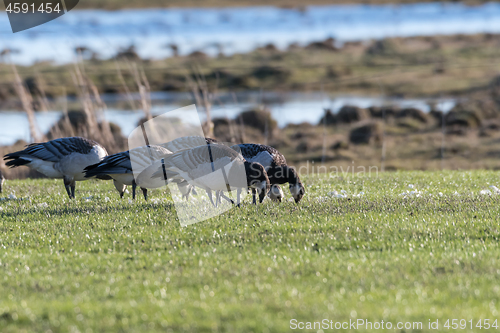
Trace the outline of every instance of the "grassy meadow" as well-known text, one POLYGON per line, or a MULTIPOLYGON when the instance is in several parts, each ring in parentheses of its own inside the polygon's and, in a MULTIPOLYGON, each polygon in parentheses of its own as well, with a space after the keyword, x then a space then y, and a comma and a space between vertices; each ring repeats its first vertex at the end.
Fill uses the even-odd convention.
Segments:
POLYGON ((77 184, 77 200, 68 201, 61 181, 45 180, 7 181, 0 205, 0 332, 95 332, 138 331, 197 332, 290 332, 290 320, 309 322, 327 319, 340 322, 361 319, 377 322, 423 322, 423 329, 395 330, 409 332, 428 332, 428 320, 439 320, 440 332, 447 319, 472 319, 475 326, 460 331, 477 331, 476 324, 479 319, 497 320, 500 295, 499 198, 493 185, 500 186, 497 173, 493 171, 447 171, 425 172, 412 171, 352 176, 351 171, 332 177, 325 175, 304 176, 307 194, 298 206, 288 200, 278 205, 266 200, 263 205, 253 206, 248 202, 214 219, 184 228, 179 226, 171 199, 164 190, 153 191, 147 204, 142 198, 133 203, 128 195, 121 200, 110 182, 89 181, 77 184))

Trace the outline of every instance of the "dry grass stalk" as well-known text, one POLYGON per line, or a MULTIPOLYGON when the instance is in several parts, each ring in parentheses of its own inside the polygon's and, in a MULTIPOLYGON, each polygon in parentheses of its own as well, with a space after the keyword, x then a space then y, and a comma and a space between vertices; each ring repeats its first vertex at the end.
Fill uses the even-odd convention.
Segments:
POLYGON ((130 104, 132 110, 136 110, 138 109, 136 105, 135 101, 127 85, 118 61, 115 61, 115 65, 116 67, 119 80, 122 85, 124 90, 127 97, 127 99, 130 104))
MULTIPOLYGON (((96 85, 92 81, 86 74, 83 65, 81 64, 75 63, 75 70, 71 74, 76 86, 77 86, 83 108, 86 118, 86 125, 78 129, 78 132, 84 136, 95 140, 106 146, 109 152, 114 152, 118 148, 111 130, 110 124, 104 116, 104 112, 107 107, 101 98, 96 85)), ((70 123, 66 111, 65 116, 68 120, 64 122, 70 123)))
POLYGON ((152 118, 151 108, 150 87, 149 83, 143 71, 138 69, 137 64, 127 61, 128 66, 131 73, 137 85, 139 92, 141 100, 141 104, 143 111, 145 114, 146 120, 151 120, 152 118))
POLYGON ((14 83, 15 90, 22 103, 22 106, 27 115, 29 123, 31 142, 38 142, 42 139, 38 132, 37 127, 36 120, 33 108, 33 100, 31 95, 23 83, 18 73, 16 66, 12 62, 12 68, 14 75, 15 80, 14 83))
POLYGON ((214 132, 214 125, 212 121, 211 114, 211 110, 214 97, 218 91, 218 85, 219 77, 217 73, 217 75, 215 87, 213 92, 211 93, 206 81, 205 77, 201 74, 201 70, 196 67, 192 67, 191 71, 193 75, 188 75, 186 79, 188 86, 191 90, 196 101, 196 105, 202 106, 206 114, 206 127, 207 127, 204 131, 207 137, 212 137, 214 132), (195 80, 192 80, 194 76, 195 80))
POLYGON ((50 109, 50 105, 47 96, 45 92, 45 82, 42 77, 37 70, 36 72, 35 70, 35 75, 38 85, 39 92, 40 94, 37 98, 38 103, 40 106, 41 111, 47 111, 50 109))
POLYGON ((84 112, 86 116, 87 128, 88 134, 93 138, 99 137, 99 130, 97 120, 95 115, 93 102, 90 94, 90 90, 86 80, 79 65, 76 62, 74 65, 75 70, 71 73, 74 83, 78 89, 79 96, 83 107, 84 112))
POLYGON ((64 87, 63 89, 63 105, 64 125, 64 132, 69 134, 67 135, 72 136, 70 137, 75 136, 75 133, 72 126, 69 118, 68 109, 68 105, 66 89, 64 87))

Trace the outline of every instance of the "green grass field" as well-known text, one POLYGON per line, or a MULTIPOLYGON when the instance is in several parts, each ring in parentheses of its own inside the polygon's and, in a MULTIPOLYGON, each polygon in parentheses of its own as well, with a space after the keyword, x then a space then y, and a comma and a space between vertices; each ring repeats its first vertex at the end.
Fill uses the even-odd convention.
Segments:
POLYGON ((390 329, 396 332, 427 332, 429 319, 438 321, 441 332, 447 319, 465 319, 468 327, 460 332, 483 331, 475 327, 479 319, 489 319, 490 326, 498 317, 500 293, 499 197, 489 186, 500 184, 497 173, 492 171, 451 172, 401 172, 359 177, 304 176, 307 192, 300 206, 290 202, 275 204, 268 201, 256 207, 248 203, 212 220, 181 229, 170 198, 163 190, 152 191, 150 202, 120 200, 111 183, 90 181, 77 184, 77 199, 69 203, 61 181, 49 180, 8 181, 3 197, 14 194, 18 199, 0 199, 0 332, 108 332, 121 331, 214 332, 292 332, 290 321, 305 322, 328 320, 342 322, 361 319, 377 322, 423 322, 422 328, 390 329), (331 194, 344 191, 344 199, 331 194))

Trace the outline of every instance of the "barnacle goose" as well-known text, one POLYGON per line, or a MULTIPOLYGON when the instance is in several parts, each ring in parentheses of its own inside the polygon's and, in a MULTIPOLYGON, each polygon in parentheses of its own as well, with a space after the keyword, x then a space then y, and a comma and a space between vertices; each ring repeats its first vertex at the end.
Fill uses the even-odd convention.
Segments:
POLYGON ((12 168, 25 165, 41 173, 50 178, 62 178, 69 198, 75 198, 75 182, 86 180, 84 172, 84 168, 88 166, 99 162, 108 155, 105 148, 95 141, 79 137, 69 137, 57 139, 43 143, 34 143, 27 146, 24 150, 8 154, 4 156, 7 166, 12 168))
POLYGON ((112 178, 116 189, 119 192, 122 199, 127 185, 132 187, 132 195, 134 200, 136 195, 136 187, 139 186, 143 193, 145 200, 147 200, 147 189, 157 188, 163 185, 152 181, 150 176, 145 175, 139 180, 138 176, 136 180, 133 173, 140 174, 160 158, 166 154, 170 154, 170 151, 162 147, 154 145, 149 145, 135 148, 127 151, 107 156, 101 162, 85 167, 85 177, 90 178, 98 176, 108 176, 112 178))
POLYGON ((230 148, 224 145, 214 144, 205 144, 205 145, 189 149, 181 150, 171 155, 165 156, 162 160, 162 165, 152 177, 158 177, 164 180, 169 178, 169 174, 175 174, 185 180, 194 186, 197 186, 206 190, 213 205, 216 206, 212 200, 211 191, 220 191, 237 190, 237 203, 238 207, 240 203, 241 190, 244 188, 250 188, 257 189, 261 203, 269 189, 269 179, 264 168, 261 164, 246 161, 241 154, 230 148), (225 171, 224 181, 221 177, 209 177, 214 171, 225 171), (240 176, 246 174, 246 179, 241 179, 240 176), (244 173, 237 172, 244 171, 244 173))
POLYGON ((275 187, 279 184, 289 183, 289 189, 296 203, 300 201, 305 193, 305 189, 301 182, 296 170, 288 166, 285 157, 276 149, 270 146, 258 144, 240 144, 231 147, 238 150, 248 162, 257 162, 263 165, 266 170, 272 186, 270 196, 276 199, 283 196, 281 189, 275 187))
MULTIPOLYGON (((189 149, 200 146, 204 146, 208 144, 224 144, 217 140, 212 138, 197 136, 185 136, 166 143, 160 145, 166 148, 173 152, 176 152, 180 150, 189 149)), ((284 195, 279 185, 275 184, 267 194, 271 200, 276 201, 281 201, 284 195)), ((220 198, 223 198, 231 202, 231 200, 224 195, 223 192, 219 192, 217 191, 216 195, 217 199, 216 202, 220 202, 220 198)), ((253 189, 253 199, 254 204, 256 203, 255 196, 255 189, 253 189)), ((211 195, 208 191, 207 193, 212 201, 211 195)), ((239 151, 239 148, 234 150, 239 151)), ((233 145, 233 149, 235 148, 233 145)))

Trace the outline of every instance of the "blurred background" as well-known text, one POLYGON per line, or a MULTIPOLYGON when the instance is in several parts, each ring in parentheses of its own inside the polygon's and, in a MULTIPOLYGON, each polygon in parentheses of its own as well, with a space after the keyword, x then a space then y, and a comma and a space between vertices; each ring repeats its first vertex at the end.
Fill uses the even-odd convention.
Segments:
MULTIPOLYGON (((281 150, 293 166, 311 162, 335 165, 377 166, 381 171, 404 170, 500 168, 500 3, 480 1, 413 1, 379 0, 310 1, 260 0, 194 0, 188 1, 82 0, 76 9, 52 22, 13 35, 5 10, 0 13, 0 155, 20 149, 28 143, 75 135, 89 137, 103 144, 110 153, 126 150, 126 138, 136 126, 156 115, 195 103, 205 124, 205 134, 226 141, 270 144, 281 150)), ((36 176, 23 169, 6 171, 2 160, 0 167, 8 178, 36 176)))

